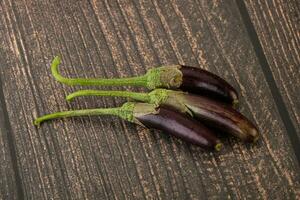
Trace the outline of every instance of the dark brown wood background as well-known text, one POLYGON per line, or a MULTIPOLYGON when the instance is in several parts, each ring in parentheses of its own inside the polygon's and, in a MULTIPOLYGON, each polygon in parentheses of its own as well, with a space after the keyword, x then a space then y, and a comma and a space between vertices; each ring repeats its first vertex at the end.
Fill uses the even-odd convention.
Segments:
MULTIPOLYGON (((67 1, 1 0, 0 5, 0 132, 0 199, 182 199, 300 199, 300 142, 300 7, 296 0, 245 1, 195 0, 141 0, 131 1, 123 0, 67 1), (241 111, 258 125, 263 137, 254 145, 244 144, 233 138, 224 138, 224 149, 218 153, 207 152, 155 131, 150 131, 113 117, 91 117, 52 121, 37 129, 32 124, 34 117, 51 112, 73 108, 102 107, 118 106, 126 100, 118 98, 84 98, 69 104, 64 101, 65 95, 82 87, 73 88, 57 83, 51 76, 49 65, 55 55, 62 55, 62 73, 67 76, 88 77, 123 77, 143 74, 153 66, 178 63, 207 69, 223 77, 239 90, 241 97, 241 111)), ((125 88, 139 92, 139 88, 125 88)))

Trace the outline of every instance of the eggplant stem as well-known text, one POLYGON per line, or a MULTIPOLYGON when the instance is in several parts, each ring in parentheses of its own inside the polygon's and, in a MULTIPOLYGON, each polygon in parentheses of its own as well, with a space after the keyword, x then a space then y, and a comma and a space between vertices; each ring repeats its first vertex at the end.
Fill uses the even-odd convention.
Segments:
POLYGON ((53 119, 62 118, 72 117, 81 116, 85 116, 106 115, 110 115, 117 116, 125 120, 132 122, 133 120, 133 110, 135 105, 136 104, 132 102, 128 102, 124 104, 122 105, 124 106, 113 108, 101 108, 91 109, 73 110, 58 112, 45 115, 34 120, 34 125, 39 126, 42 122, 53 119))
POLYGON ((83 86, 88 85, 111 86, 138 86, 147 87, 147 78, 148 78, 147 74, 142 76, 133 77, 125 78, 107 79, 103 79, 83 78, 68 78, 64 77, 59 73, 58 69, 59 65, 61 62, 60 56, 56 56, 53 60, 51 64, 51 70, 52 74, 57 81, 68 85, 79 85, 83 86))
POLYGON ((70 94, 66 97, 67 102, 68 101, 72 101, 74 98, 84 96, 103 96, 120 97, 124 97, 131 98, 138 101, 145 102, 149 102, 150 100, 148 93, 131 92, 125 91, 111 91, 93 90, 81 90, 70 94))

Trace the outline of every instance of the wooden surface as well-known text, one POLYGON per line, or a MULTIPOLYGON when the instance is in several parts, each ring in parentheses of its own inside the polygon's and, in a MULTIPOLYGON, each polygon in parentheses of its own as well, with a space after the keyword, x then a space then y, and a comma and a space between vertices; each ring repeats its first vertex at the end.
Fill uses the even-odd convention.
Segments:
POLYGON ((7 120, 7 112, 5 109, 4 103, 4 99, 2 98, 3 94, 1 94, 0 103, 0 128, 1 126, 0 133, 0 139, 1 137, 0 144, 0 157, 1 161, 0 170, 0 195, 1 199, 16 198, 18 193, 18 189, 16 182, 16 178, 15 174, 14 169, 18 170, 17 166, 14 165, 14 161, 11 159, 14 159, 16 155, 13 149, 14 148, 13 139, 10 134, 9 122, 7 120))
MULTIPOLYGON (((0 4, 0 107, 0 152, 1 164, 0 199, 141 199, 295 199, 300 197, 299 138, 299 120, 300 106, 299 95, 299 4, 292 1, 269 1, 263 5, 247 1, 239 1, 179 0, 161 1, 157 0, 125 1, 121 0, 73 1, 2 0, 0 4), (89 117, 55 121, 43 124, 39 130, 32 125, 33 118, 46 113, 73 108, 106 107, 119 105, 126 100, 118 98, 84 98, 69 104, 64 101, 65 95, 82 87, 73 88, 57 83, 51 75, 49 65, 54 55, 61 55, 63 60, 62 71, 65 76, 90 77, 123 77, 143 74, 153 66, 177 63, 201 67, 222 76, 239 90, 241 98, 241 112, 257 124, 263 136, 256 145, 244 144, 233 138, 223 138, 224 148, 220 153, 211 153, 155 131, 150 131, 113 117, 89 117)), ((126 89, 140 91, 139 87, 126 89)))
MULTIPOLYGON (((277 0, 265 1, 258 3, 254 3, 254 1, 246 1, 247 7, 256 30, 259 37, 273 76, 277 86, 283 97, 284 103, 288 109, 289 115, 293 121, 295 127, 300 130, 300 100, 299 94, 300 88, 300 65, 299 67, 300 59, 300 29, 299 6, 299 2, 295 1, 289 1, 285 2, 277 0), (262 12, 266 10, 269 12, 262 12)), ((300 132, 298 130, 298 137, 300 137, 300 132)))

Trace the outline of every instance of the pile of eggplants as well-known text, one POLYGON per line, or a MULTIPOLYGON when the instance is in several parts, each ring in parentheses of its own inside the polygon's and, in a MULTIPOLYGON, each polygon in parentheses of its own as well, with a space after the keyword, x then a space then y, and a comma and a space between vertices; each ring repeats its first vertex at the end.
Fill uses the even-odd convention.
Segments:
POLYGON ((69 94, 66 98, 69 102, 75 98, 85 96, 102 96, 123 97, 130 98, 131 102, 126 102, 122 106, 113 108, 102 108, 75 110, 63 111, 45 115, 36 119, 33 124, 37 125, 46 120, 78 116, 107 115, 117 116, 125 120, 145 127, 151 129, 161 130, 162 133, 172 135, 187 142, 201 147, 207 149, 220 151, 222 144, 220 140, 216 135, 217 132, 230 134, 246 142, 256 142, 259 137, 259 132, 256 126, 248 119, 237 110, 239 100, 237 92, 228 82, 216 75, 205 70, 193 67, 178 65, 163 66, 151 69, 141 76, 125 78, 100 79, 68 78, 64 77, 59 73, 58 68, 60 61, 60 57, 55 57, 52 62, 51 69, 53 75, 56 80, 64 84, 71 85, 81 85, 86 86, 90 85, 105 86, 136 86, 145 87, 152 91, 147 93, 126 91, 105 90, 82 90, 69 94))

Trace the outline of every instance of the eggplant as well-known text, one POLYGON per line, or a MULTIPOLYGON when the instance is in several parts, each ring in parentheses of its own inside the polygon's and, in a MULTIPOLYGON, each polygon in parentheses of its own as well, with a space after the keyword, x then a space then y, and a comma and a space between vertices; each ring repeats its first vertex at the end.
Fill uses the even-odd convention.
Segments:
POLYGON ((187 92, 192 93, 198 94, 226 103, 233 105, 236 108, 238 104, 238 95, 235 89, 227 82, 225 80, 214 74, 205 70, 198 68, 180 65, 173 65, 163 66, 155 68, 150 69, 144 75, 140 76, 125 78, 99 79, 70 78, 63 77, 58 71, 58 67, 61 61, 59 57, 55 57, 51 65, 51 70, 53 75, 56 80, 62 83, 69 85, 87 85, 110 86, 137 86, 146 87, 151 90, 158 88, 176 89, 180 89, 187 92))
POLYGON ((230 104, 233 104, 234 107, 237 107, 238 103, 238 95, 236 91, 230 84, 220 77, 212 73, 202 69, 193 67, 185 66, 181 66, 180 70, 183 74, 182 83, 179 88, 183 91, 186 91, 190 93, 199 94, 202 96, 206 96, 213 99, 230 104))
POLYGON ((160 130, 167 134, 172 135, 185 141, 192 144, 208 149, 214 149, 219 151, 221 147, 221 143, 216 137, 213 132, 202 124, 188 116, 184 115, 173 110, 169 108, 164 107, 160 107, 157 113, 153 114, 140 115, 136 117, 139 121, 141 123, 148 128, 152 128, 160 130))
POLYGON ((127 97, 139 101, 150 103, 159 106, 165 105, 174 108, 179 111, 183 113, 187 113, 193 117, 197 119, 202 123, 213 128, 233 135, 239 138, 244 141, 249 142, 253 142, 257 141, 259 137, 259 133, 258 129, 252 122, 239 112, 228 105, 202 96, 190 94, 186 92, 176 91, 164 89, 156 89, 148 93, 143 93, 123 91, 112 91, 90 90, 83 90, 75 92, 67 96, 67 100, 70 101, 76 97, 85 96, 116 96, 127 97))
POLYGON ((171 108, 160 106, 162 107, 158 107, 152 104, 145 103, 127 102, 120 107, 114 108, 99 108, 95 109, 75 110, 66 111, 49 114, 38 118, 33 123, 38 126, 44 121, 52 119, 70 117, 76 116, 107 115, 112 115, 120 117, 125 120, 141 125, 150 129, 154 129, 161 130, 164 134, 172 135, 183 140, 184 141, 201 147, 206 149, 219 151, 221 149, 222 145, 219 139, 215 136, 214 132, 206 127, 202 124, 188 116, 175 110, 171 108))
MULTIPOLYGON (((246 142, 256 142, 259 138, 259 133, 258 129, 252 122, 239 112, 230 106, 221 103, 210 99, 205 97, 183 93, 178 93, 169 99, 175 99, 185 105, 184 108, 189 110, 195 118, 199 120, 203 123, 208 126, 224 132, 235 136, 246 142)), ((177 105, 171 101, 170 104, 174 107, 177 105)), ((167 101, 166 104, 169 104, 167 101)))

